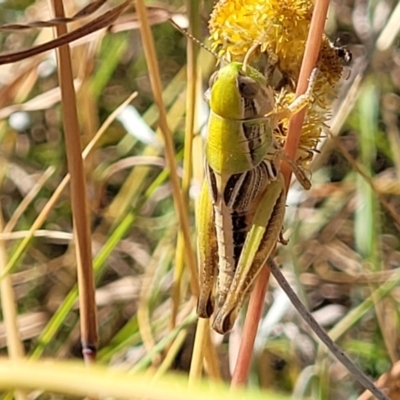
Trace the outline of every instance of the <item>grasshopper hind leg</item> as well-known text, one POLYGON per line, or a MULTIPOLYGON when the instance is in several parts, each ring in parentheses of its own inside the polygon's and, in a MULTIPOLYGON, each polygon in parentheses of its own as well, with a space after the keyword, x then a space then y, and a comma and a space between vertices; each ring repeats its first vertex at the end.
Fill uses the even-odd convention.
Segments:
POLYGON ((197 308, 197 313, 200 318, 210 318, 214 310, 214 289, 218 271, 218 247, 216 235, 216 229, 214 223, 214 212, 211 200, 210 191, 206 179, 203 184, 202 190, 199 201, 197 217, 198 235, 198 250, 199 272, 200 290, 197 308))
POLYGON ((247 236, 229 292, 222 307, 217 312, 213 322, 213 329, 222 334, 226 333, 232 329, 235 321, 244 302, 250 292, 254 282, 261 269, 273 250, 281 232, 286 204, 285 197, 285 190, 283 178, 281 174, 279 174, 276 181, 272 182, 267 187, 254 216, 251 228, 247 236))

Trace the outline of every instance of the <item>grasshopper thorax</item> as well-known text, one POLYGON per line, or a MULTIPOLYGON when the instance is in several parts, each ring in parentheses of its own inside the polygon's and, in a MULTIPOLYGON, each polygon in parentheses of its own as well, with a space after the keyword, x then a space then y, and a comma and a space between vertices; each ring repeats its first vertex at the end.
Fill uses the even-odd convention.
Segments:
POLYGON ((267 115, 273 110, 274 104, 273 88, 266 86, 266 81, 263 75, 255 69, 248 66, 244 69, 242 63, 233 62, 221 68, 210 80, 211 87, 208 96, 211 112, 208 125, 208 130, 206 142, 206 155, 207 163, 216 174, 224 174, 228 171, 228 175, 242 173, 251 170, 264 159, 273 141, 273 122, 267 115))
POLYGON ((247 65, 245 72, 242 64, 238 62, 232 62, 222 68, 211 77, 210 82, 210 88, 209 101, 212 112, 223 118, 233 120, 241 120, 252 119, 263 116, 272 111, 274 103, 273 91, 267 85, 265 77, 257 70, 247 65))

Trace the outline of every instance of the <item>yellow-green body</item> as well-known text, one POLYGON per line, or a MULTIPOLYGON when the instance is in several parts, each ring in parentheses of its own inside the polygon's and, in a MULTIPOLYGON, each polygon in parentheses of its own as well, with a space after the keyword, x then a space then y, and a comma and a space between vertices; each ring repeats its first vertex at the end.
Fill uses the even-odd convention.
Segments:
POLYGON ((218 76, 211 89, 209 103, 211 112, 210 113, 205 150, 207 163, 217 174, 235 174, 245 172, 259 164, 264 158, 272 143, 272 128, 268 119, 262 118, 273 110, 274 102, 273 92, 267 88, 265 80, 259 72, 249 67, 246 75, 242 74, 242 63, 232 63, 218 71, 218 76), (246 84, 246 79, 249 93, 252 99, 241 97, 238 86, 238 78, 246 84))
POLYGON ((242 305, 255 279, 270 255, 281 233, 285 210, 285 190, 284 181, 279 169, 280 158, 286 160, 304 188, 308 189, 311 185, 303 170, 292 161, 274 141, 273 131, 279 119, 288 117, 302 108, 309 102, 316 79, 317 70, 313 71, 307 91, 282 110, 275 110, 274 93, 260 72, 241 63, 231 63, 220 70, 210 81, 210 88, 207 96, 211 110, 205 147, 205 159, 206 177, 200 197, 198 215, 198 246, 200 277, 200 291, 197 312, 200 317, 208 318, 214 313, 213 329, 220 333, 226 333, 232 328, 242 305))
POLYGON ((264 77, 257 71, 248 66, 245 74, 241 63, 232 63, 220 70, 210 89, 209 102, 211 110, 205 147, 206 159, 206 177, 200 199, 198 216, 198 246, 200 269, 200 294, 197 311, 200 317, 209 318, 214 311, 214 296, 217 304, 213 326, 216 331, 224 334, 231 329, 244 300, 255 278, 273 249, 282 227, 285 206, 284 185, 280 173, 275 169, 274 160, 276 152, 273 141, 273 120, 265 116, 273 111, 274 103, 273 90, 267 86, 264 77))

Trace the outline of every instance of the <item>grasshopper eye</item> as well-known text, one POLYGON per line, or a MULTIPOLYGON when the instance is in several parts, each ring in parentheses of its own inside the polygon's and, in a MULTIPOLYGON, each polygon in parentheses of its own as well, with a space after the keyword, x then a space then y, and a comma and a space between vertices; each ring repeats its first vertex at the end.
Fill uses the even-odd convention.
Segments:
POLYGON ((237 79, 237 86, 242 96, 249 99, 253 99, 258 94, 260 90, 260 86, 258 82, 257 82, 253 79, 247 76, 239 75, 237 79))

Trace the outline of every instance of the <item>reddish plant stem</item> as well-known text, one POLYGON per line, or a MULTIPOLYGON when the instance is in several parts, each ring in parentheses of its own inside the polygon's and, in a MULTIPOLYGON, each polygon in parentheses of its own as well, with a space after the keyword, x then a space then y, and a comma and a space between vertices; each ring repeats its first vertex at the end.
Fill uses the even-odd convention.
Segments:
MULTIPOLYGON (((257 278, 255 286, 250 298, 248 310, 244 325, 242 339, 236 364, 231 383, 232 389, 245 385, 248 376, 254 344, 264 303, 264 299, 269 280, 270 272, 268 266, 265 265, 257 278)), ((315 6, 312 18, 304 55, 300 71, 299 80, 296 92, 296 97, 304 93, 308 86, 308 80, 317 61, 322 41, 326 17, 329 5, 329 0, 316 0, 315 6)), ((289 157, 294 159, 300 139, 301 130, 306 110, 303 109, 292 117, 289 124, 288 135, 284 148, 289 157)), ((284 177, 287 190, 288 190, 292 172, 287 163, 281 162, 281 170, 284 177)))
POLYGON ((242 339, 236 364, 231 383, 231 389, 245 385, 246 383, 251 361, 251 356, 253 349, 256 335, 264 304, 264 299, 269 281, 270 271, 266 263, 260 273, 256 281, 255 286, 249 301, 248 309, 242 335, 242 339))
MULTIPOLYGON (((308 80, 318 60, 327 13, 329 5, 329 0, 317 0, 315 6, 312 18, 301 67, 299 77, 298 85, 296 89, 296 97, 304 94, 308 86, 308 80)), ((296 152, 300 141, 301 131, 302 126, 306 112, 306 108, 304 108, 292 116, 289 123, 288 134, 284 149, 286 153, 291 159, 295 159, 296 152)), ((281 171, 284 177, 286 188, 289 188, 292 171, 289 165, 284 160, 281 164, 281 171)))

